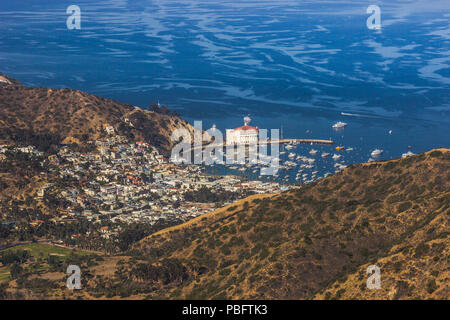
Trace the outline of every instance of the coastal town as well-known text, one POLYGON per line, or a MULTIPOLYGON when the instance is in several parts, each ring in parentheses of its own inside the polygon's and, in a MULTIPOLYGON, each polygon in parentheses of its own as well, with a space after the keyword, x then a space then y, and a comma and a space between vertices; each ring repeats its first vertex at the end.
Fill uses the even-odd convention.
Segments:
MULTIPOLYGON (((83 219, 101 227, 100 233, 103 238, 113 237, 116 232, 114 228, 104 226, 106 221, 111 225, 138 223, 153 225, 159 221, 176 221, 183 222, 255 193, 276 193, 289 188, 276 182, 251 181, 244 176, 227 175, 219 176, 206 174, 204 167, 190 164, 180 165, 172 163, 155 148, 144 141, 131 142, 123 136, 117 135, 112 126, 105 126, 105 138, 87 141, 91 151, 87 152, 74 151, 68 146, 62 146, 57 153, 46 156, 33 146, 17 147, 4 145, 0 146, 0 161, 6 160, 8 153, 17 152, 41 159, 40 165, 46 170, 46 181, 39 185, 32 197, 39 202, 49 203, 49 199, 58 204, 56 209, 57 213, 51 220, 56 223, 63 223, 83 219)), ((44 222, 36 219, 32 224, 37 225, 44 222)))
POLYGON ((275 319, 304 310, 305 301, 321 300, 332 308, 312 308, 316 311, 330 311, 340 301, 394 301, 450 300, 450 134, 450 0, 369 1, 195 1, 191 0, 139 1, 0 1, 1 26, 0 39, 0 299, 3 315, 18 313, 28 300, 33 313, 64 315, 48 308, 48 301, 68 301, 70 315, 86 316, 85 300, 105 317, 105 311, 125 311, 122 300, 150 315, 160 313, 171 319, 275 319), (46 303, 41 312, 38 301, 46 303))

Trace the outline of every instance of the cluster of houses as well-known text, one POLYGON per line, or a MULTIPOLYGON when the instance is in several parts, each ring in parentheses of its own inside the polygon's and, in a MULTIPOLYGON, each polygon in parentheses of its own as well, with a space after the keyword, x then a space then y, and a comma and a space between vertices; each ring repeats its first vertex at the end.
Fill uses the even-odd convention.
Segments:
POLYGON ((5 160, 6 158, 6 152, 8 151, 17 152, 21 152, 27 154, 31 156, 36 156, 38 157, 43 155, 44 153, 40 151, 39 151, 33 146, 27 146, 23 147, 19 146, 12 146, 4 144, 5 145, 0 145, 0 160, 5 160))
MULTIPOLYGON (((58 221, 62 221, 84 218, 94 222, 106 219, 114 223, 146 223, 153 224, 161 219, 166 220, 176 219, 185 221, 216 209, 217 203, 193 203, 185 201, 185 193, 207 188, 212 192, 230 191, 236 193, 238 198, 250 192, 257 193, 275 193, 285 189, 277 182, 247 181, 241 177, 231 175, 221 176, 206 175, 198 165, 177 165, 170 162, 153 147, 145 142, 129 142, 125 137, 116 135, 112 132, 107 139, 90 141, 94 151, 87 153, 74 152, 67 146, 62 147, 57 154, 50 156, 43 162, 47 162, 49 169, 58 175, 60 181, 53 181, 43 184, 36 194, 36 199, 44 198, 47 192, 56 191, 58 195, 69 203, 62 209, 58 221), (61 189, 61 185, 68 186, 61 189)), ((112 230, 102 230, 103 237, 109 237, 112 230)), ((36 152, 32 147, 25 152, 36 152)))

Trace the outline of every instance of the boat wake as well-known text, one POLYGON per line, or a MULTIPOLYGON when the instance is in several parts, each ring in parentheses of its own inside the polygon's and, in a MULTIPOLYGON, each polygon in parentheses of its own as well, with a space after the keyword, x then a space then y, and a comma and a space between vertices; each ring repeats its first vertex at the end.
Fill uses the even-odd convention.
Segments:
POLYGON ((373 115, 360 114, 356 113, 351 113, 341 112, 341 115, 346 116, 358 117, 371 118, 378 118, 382 119, 385 118, 385 117, 373 115))

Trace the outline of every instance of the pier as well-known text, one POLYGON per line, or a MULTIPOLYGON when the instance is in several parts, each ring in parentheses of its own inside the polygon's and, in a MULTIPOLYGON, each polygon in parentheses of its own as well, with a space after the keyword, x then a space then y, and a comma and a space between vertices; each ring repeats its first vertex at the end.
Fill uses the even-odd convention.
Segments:
MULTIPOLYGON (((298 144, 321 145, 333 145, 334 141, 330 140, 320 139, 282 139, 270 141, 272 140, 268 139, 267 142, 258 142, 257 145, 278 144, 294 144, 292 145, 298 144)), ((186 150, 187 152, 191 152, 195 150, 202 149, 208 147, 212 148, 217 147, 221 147, 225 148, 227 145, 225 141, 223 144, 216 144, 212 143, 208 144, 204 144, 200 146, 194 147, 189 148, 191 149, 186 150)), ((251 145, 252 144, 235 144, 230 146, 236 146, 243 145, 247 147, 251 145)))
POLYGON ((269 144, 273 143, 284 144, 308 144, 312 145, 316 144, 325 145, 330 145, 334 144, 334 141, 330 140, 318 139, 281 139, 280 140, 276 140, 272 141, 274 142, 268 141, 269 144))

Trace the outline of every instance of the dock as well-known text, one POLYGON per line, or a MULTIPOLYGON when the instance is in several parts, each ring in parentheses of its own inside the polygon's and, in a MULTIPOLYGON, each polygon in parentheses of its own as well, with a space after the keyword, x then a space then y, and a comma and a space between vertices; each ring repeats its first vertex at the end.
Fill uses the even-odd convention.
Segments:
MULTIPOLYGON (((270 138, 266 143, 258 142, 257 146, 258 145, 264 145, 277 143, 281 145, 282 144, 299 144, 320 145, 333 145, 334 141, 330 140, 320 139, 285 139, 275 140, 271 141, 270 138)), ((218 144, 209 144, 203 145, 196 147, 191 147, 191 148, 187 150, 187 152, 191 152, 198 149, 203 149, 206 147, 212 148, 217 147, 221 147, 225 148, 227 145, 225 141, 222 145, 218 144)), ((244 146, 248 147, 250 145, 246 144, 244 146)), ((239 144, 235 144, 234 146, 239 146, 239 144)))
POLYGON ((334 144, 334 141, 330 140, 320 139, 279 139, 281 140, 276 140, 272 142, 270 141, 267 143, 290 144, 308 144, 312 145, 316 144, 325 145, 330 145, 334 144))

